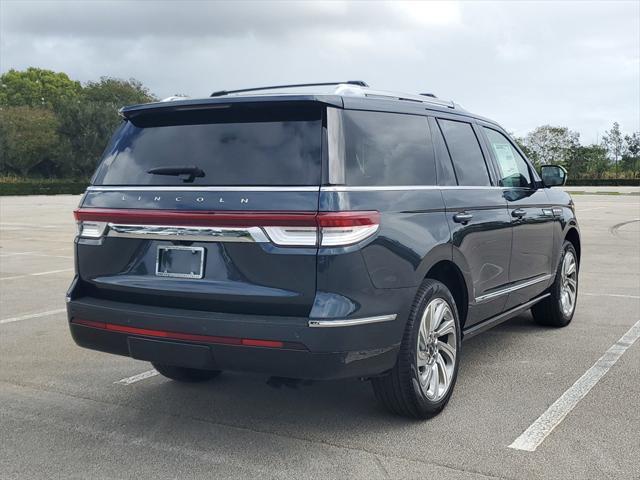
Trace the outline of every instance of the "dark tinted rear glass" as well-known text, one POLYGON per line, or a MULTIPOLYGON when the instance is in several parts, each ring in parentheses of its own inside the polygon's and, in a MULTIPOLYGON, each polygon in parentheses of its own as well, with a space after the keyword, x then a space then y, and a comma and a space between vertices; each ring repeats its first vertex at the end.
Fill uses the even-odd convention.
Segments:
POLYGON ((470 123, 438 119, 441 128, 454 166, 455 172, 459 185, 466 186, 490 186, 490 181, 485 161, 477 138, 470 123))
POLYGON ((99 185, 236 185, 240 186, 283 185, 316 185, 320 184, 322 123, 322 110, 318 104, 311 107, 238 107, 167 113, 158 112, 135 118, 122 126, 97 172, 93 183, 99 185), (204 171, 204 176, 187 183, 182 180, 189 175, 176 176, 149 174, 149 170, 164 167, 179 167, 194 166, 204 171))
POLYGON ((422 116, 362 111, 345 111, 343 118, 344 137, 346 146, 345 153, 345 184, 354 186, 435 185, 435 165, 427 118, 422 116))

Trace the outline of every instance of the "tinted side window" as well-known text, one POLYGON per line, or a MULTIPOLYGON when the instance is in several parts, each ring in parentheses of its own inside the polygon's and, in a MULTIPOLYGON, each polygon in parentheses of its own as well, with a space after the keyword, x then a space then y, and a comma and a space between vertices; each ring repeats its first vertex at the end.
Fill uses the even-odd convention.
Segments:
POLYGON ((509 187, 530 187, 531 183, 531 178, 528 166, 526 162, 505 136, 501 133, 487 127, 483 127, 486 134, 499 167, 500 173, 500 186, 509 187))
POLYGON ((438 121, 447 144, 448 149, 452 159, 459 185, 466 186, 490 186, 490 181, 486 164, 478 141, 472 127, 469 123, 439 119, 438 121))
POLYGON ((346 184, 354 186, 415 185, 435 185, 435 165, 427 118, 422 116, 363 111, 344 111, 343 120, 345 147, 344 175, 346 184))

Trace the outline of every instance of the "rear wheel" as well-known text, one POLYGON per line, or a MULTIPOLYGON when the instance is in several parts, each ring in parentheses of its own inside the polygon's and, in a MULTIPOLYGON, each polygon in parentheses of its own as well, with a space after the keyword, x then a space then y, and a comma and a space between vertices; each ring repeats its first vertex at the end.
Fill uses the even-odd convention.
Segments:
POLYGON ((435 415, 442 410, 450 398, 457 376, 461 338, 459 320, 455 302, 448 288, 440 282, 428 279, 423 282, 412 307, 395 367, 386 375, 372 379, 373 390, 378 400, 391 412, 405 416, 424 419, 435 415))
POLYGON ((183 382, 201 382, 209 380, 218 376, 222 372, 218 370, 206 370, 183 367, 174 366, 152 363, 155 369, 162 375, 173 380, 183 382))
POLYGON ((578 272, 579 268, 576 250, 571 242, 565 241, 563 247, 563 253, 561 258, 553 285, 549 289, 550 296, 538 303, 532 307, 532 313, 535 321, 541 325, 557 327, 563 327, 569 324, 573 317, 577 303, 578 287, 578 272))

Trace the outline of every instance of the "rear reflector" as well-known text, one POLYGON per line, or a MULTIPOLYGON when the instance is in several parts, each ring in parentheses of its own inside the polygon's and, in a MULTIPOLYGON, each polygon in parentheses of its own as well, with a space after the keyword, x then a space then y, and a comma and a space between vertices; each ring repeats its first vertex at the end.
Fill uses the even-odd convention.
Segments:
POLYGON ((108 229, 108 224, 129 226, 144 225, 179 227, 195 226, 200 227, 231 227, 240 228, 261 227, 273 244, 283 246, 322 246, 331 247, 355 244, 375 234, 379 228, 380 213, 376 211, 317 212, 267 212, 245 211, 238 212, 202 211, 133 210, 117 209, 93 209, 77 209, 74 214, 78 224, 79 236, 89 238, 100 238, 108 229))
POLYGON ((232 337, 183 333, 141 328, 74 318, 72 323, 89 327, 120 333, 152 337, 212 344, 216 344, 246 346, 270 348, 282 348, 287 349, 306 350, 305 346, 299 343, 270 340, 251 339, 232 337))

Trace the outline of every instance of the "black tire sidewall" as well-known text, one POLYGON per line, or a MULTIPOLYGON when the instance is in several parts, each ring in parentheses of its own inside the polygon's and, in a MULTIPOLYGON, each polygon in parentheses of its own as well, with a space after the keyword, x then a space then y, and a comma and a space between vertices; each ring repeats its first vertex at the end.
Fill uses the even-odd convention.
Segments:
POLYGON ((408 349, 408 354, 403 356, 404 364, 400 367, 409 369, 412 393, 420 416, 429 416, 437 413, 444 408, 452 393, 456 382, 460 362, 461 340, 461 331, 458 313, 454 299, 447 287, 440 282, 433 280, 426 280, 421 288, 411 313, 410 323, 403 344, 403 349, 408 349), (425 309, 430 302, 437 298, 441 298, 447 302, 452 312, 456 326, 456 358, 451 383, 447 392, 439 401, 433 401, 428 399, 421 389, 419 382, 419 374, 416 362, 417 339, 419 332, 421 319, 425 309))
POLYGON ((577 306, 579 287, 579 264, 576 250, 571 242, 565 241, 563 245, 563 250, 556 271, 556 277, 552 289, 553 307, 556 311, 557 316, 562 319, 562 323, 566 325, 571 321, 575 313, 577 306), (565 257, 569 250, 573 255, 576 263, 576 269, 577 273, 576 278, 576 296, 574 302, 573 308, 570 314, 566 315, 563 311, 561 304, 562 274, 562 269, 565 257))

